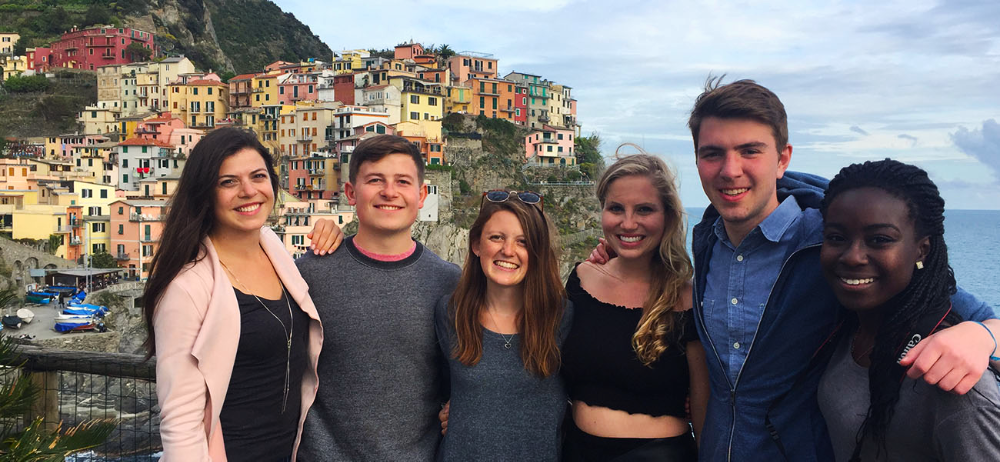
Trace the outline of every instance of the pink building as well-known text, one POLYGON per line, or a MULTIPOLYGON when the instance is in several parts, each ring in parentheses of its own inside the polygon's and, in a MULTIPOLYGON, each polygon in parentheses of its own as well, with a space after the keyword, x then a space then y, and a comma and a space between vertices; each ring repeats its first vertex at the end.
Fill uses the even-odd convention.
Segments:
POLYGON ((412 59, 416 56, 425 54, 424 48, 418 43, 411 42, 402 44, 396 46, 394 52, 394 59, 412 59))
POLYGON ((291 105, 298 101, 318 101, 318 79, 316 74, 288 74, 283 76, 279 77, 278 92, 278 99, 280 104, 287 105, 291 105), (284 77, 284 81, 280 80, 284 77))
POLYGON ((189 155, 191 150, 204 135, 203 130, 187 128, 182 120, 172 117, 170 112, 164 112, 161 116, 148 119, 138 123, 136 133, 140 139, 161 141, 173 147, 173 151, 180 154, 189 155))
POLYGON ((463 53, 452 57, 448 59, 447 64, 448 68, 455 77, 457 84, 463 84, 470 79, 498 79, 498 60, 493 58, 493 54, 473 52, 463 52, 463 53))
POLYGON ((49 70, 51 58, 51 49, 46 47, 39 47, 35 48, 30 48, 26 49, 27 65, 28 70, 33 70, 37 72, 46 72, 49 70))
POLYGON ((541 130, 534 130, 525 138, 526 160, 529 164, 544 166, 571 166, 576 165, 576 159, 574 151, 574 131, 570 129, 560 128, 544 124, 541 130))
POLYGON ((142 281, 149 277, 149 264, 158 248, 164 220, 166 216, 166 200, 118 200, 110 204, 111 213, 109 234, 111 247, 109 251, 118 261, 119 267, 128 269, 128 277, 139 277, 142 281))
MULTIPOLYGON (((50 44, 49 66, 93 70, 100 66, 125 64, 141 60, 130 53, 125 49, 132 43, 139 43, 142 47, 154 52, 154 39, 151 33, 129 28, 115 28, 111 26, 96 26, 91 28, 82 30, 74 29, 62 35, 60 40, 50 44)), ((38 52, 36 48, 35 62, 37 66, 38 52)))

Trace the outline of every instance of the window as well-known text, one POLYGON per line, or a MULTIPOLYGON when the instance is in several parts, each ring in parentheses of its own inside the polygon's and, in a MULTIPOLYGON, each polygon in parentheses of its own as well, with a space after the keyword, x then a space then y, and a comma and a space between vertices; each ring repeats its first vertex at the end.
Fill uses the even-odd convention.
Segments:
POLYGON ((564 137, 562 133, 560 133, 557 135, 557 139, 559 140, 563 140, 564 137))
POLYGON ((285 87, 279 87, 279 94, 284 94, 285 87))
POLYGON ((125 249, 125 245, 123 244, 118 244, 117 247, 117 251, 118 255, 126 255, 125 249))
POLYGON ((106 245, 102 243, 98 244, 93 244, 92 247, 92 252, 93 254, 106 252, 106 245))
POLYGON ((212 95, 213 93, 213 88, 209 87, 208 89, 207 87, 207 93, 208 95, 212 95))
POLYGON ((106 231, 106 223, 101 222, 103 223, 92 223, 92 232, 97 233, 99 232, 102 233, 106 231))
POLYGON ((431 106, 437 106, 437 98, 433 97, 428 97, 428 104, 431 106))
POLYGON ((198 95, 198 88, 196 87, 192 89, 192 94, 194 95, 198 95))
POLYGON ((429 115, 429 114, 425 112, 424 114, 423 112, 424 120, 430 120, 429 115))
POLYGON ((410 103, 415 104, 419 104, 420 101, 419 96, 420 95, 411 95, 410 98, 410 103))
POLYGON ((124 183, 128 183, 129 181, 128 176, 127 174, 123 174, 122 179, 123 177, 122 182, 124 183))
POLYGON ((419 120, 419 113, 417 112, 410 112, 410 119, 413 120, 419 120))
POLYGON ((121 205, 118 209, 118 215, 122 215, 124 214, 124 210, 122 206, 121 205))
POLYGON ((292 245, 298 246, 300 245, 304 245, 304 236, 300 235, 292 235, 292 245))
POLYGON ((484 108, 485 108, 485 98, 481 96, 480 99, 480 104, 479 104, 481 109, 484 108))

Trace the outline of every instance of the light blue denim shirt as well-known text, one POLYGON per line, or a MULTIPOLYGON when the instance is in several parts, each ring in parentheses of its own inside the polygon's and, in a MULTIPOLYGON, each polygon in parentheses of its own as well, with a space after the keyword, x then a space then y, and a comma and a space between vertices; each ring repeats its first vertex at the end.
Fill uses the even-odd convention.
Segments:
POLYGON ((731 385, 735 385, 736 380, 749 352, 772 287, 788 254, 794 250, 797 243, 791 239, 783 239, 786 230, 798 220, 802 212, 794 196, 788 196, 765 220, 748 234, 739 245, 734 247, 727 234, 721 217, 714 222, 713 230, 718 239, 712 250, 702 305, 706 329, 726 370, 731 385))

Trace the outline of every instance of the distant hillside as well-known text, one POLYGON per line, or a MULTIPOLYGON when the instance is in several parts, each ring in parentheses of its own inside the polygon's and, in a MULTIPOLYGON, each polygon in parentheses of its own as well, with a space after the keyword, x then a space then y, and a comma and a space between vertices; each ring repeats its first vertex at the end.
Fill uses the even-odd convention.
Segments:
POLYGON ((77 113, 83 110, 85 106, 95 104, 97 100, 97 82, 96 75, 93 71, 71 70, 62 69, 56 72, 54 78, 49 80, 48 88, 43 91, 20 93, 0 92, 0 137, 30 137, 62 134, 82 130, 76 120, 77 113))
POLYGON ((188 56, 199 69, 240 73, 256 71, 277 60, 296 61, 312 57, 324 60, 332 59, 332 51, 309 28, 268 0, 140 0, 122 1, 98 0, 0 0, 0 31, 19 32, 22 36, 21 49, 46 45, 74 26, 83 27, 102 24, 125 25, 154 33, 158 44, 169 54, 188 56))

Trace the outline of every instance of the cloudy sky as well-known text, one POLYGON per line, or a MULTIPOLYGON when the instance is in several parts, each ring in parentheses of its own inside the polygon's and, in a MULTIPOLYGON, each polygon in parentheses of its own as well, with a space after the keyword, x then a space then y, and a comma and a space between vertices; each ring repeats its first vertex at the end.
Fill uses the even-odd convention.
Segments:
POLYGON ((788 111, 793 169, 831 176, 848 163, 888 157, 917 164, 929 171, 942 190, 950 208, 1000 209, 1000 28, 1000 2, 993 0, 929 1, 919 0, 805 2, 769 1, 687 1, 525 0, 500 1, 436 0, 384 0, 367 6, 339 0, 276 0, 277 4, 304 22, 333 49, 389 48, 408 40, 494 54, 499 61, 501 76, 512 70, 534 73, 574 88, 583 134, 599 133, 607 156, 622 142, 633 142, 667 158, 681 172, 682 199, 689 208, 707 204, 695 171, 693 149, 685 120, 708 75, 726 74, 726 82, 749 77, 776 92, 788 111))

